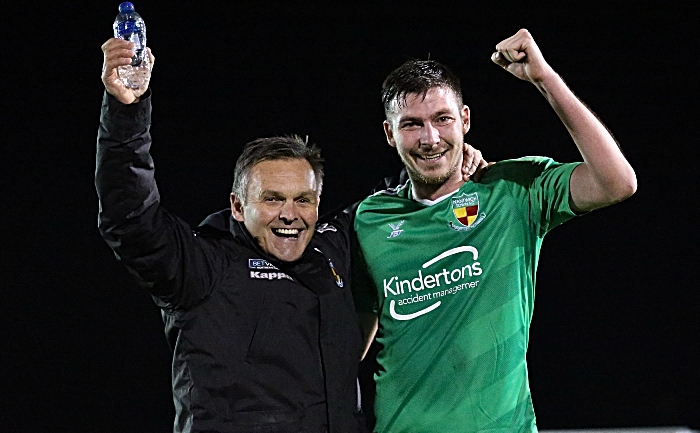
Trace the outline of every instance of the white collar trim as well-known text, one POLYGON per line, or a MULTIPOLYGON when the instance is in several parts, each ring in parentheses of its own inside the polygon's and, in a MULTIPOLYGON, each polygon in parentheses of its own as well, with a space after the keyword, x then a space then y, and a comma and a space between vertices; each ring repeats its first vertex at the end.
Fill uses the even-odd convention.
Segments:
POLYGON ((416 198, 415 191, 412 186, 411 193, 411 198, 415 201, 422 204, 427 206, 431 206, 441 202, 453 195, 459 191, 459 189, 444 195, 433 200, 427 199, 422 199, 416 198))

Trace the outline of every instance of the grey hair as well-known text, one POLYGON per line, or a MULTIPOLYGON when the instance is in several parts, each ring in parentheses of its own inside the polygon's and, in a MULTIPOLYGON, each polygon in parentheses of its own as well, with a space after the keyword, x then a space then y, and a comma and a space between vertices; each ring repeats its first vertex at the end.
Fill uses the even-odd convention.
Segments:
POLYGON ((256 139, 246 144, 241 155, 237 160, 234 170, 234 179, 231 192, 239 198, 242 202, 246 202, 246 193, 249 173, 253 166, 261 162, 271 160, 304 159, 309 163, 314 173, 318 193, 320 194, 323 183, 323 159, 319 148, 314 144, 308 144, 308 136, 304 139, 296 135, 290 135, 256 139))

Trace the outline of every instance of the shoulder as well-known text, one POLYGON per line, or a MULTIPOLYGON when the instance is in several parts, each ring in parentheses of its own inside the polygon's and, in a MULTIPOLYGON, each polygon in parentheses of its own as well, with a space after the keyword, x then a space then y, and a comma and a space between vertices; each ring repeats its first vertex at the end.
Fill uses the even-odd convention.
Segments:
POLYGON ((193 231, 195 235, 201 239, 222 241, 225 240, 232 240, 234 237, 230 229, 230 217, 231 213, 230 209, 224 209, 222 210, 208 215, 193 231))
POLYGON ((322 243, 328 243, 343 248, 348 246, 349 238, 351 234, 355 215, 354 206, 344 209, 340 209, 324 215, 320 217, 315 227, 314 239, 322 243))
POLYGON ((555 161, 551 158, 542 156, 528 156, 519 158, 503 160, 496 163, 489 167, 480 183, 491 183, 497 181, 507 181, 520 182, 535 178, 539 176, 546 170, 563 165, 555 161))
POLYGON ((397 206, 401 207, 401 203, 414 203, 409 197, 409 192, 411 188, 410 180, 403 183, 397 186, 379 190, 362 200, 357 207, 359 213, 360 212, 375 207, 381 207, 383 208, 397 206))
POLYGON ((373 199, 377 200, 381 200, 397 198, 408 198, 408 191, 410 191, 410 181, 407 177, 404 181, 393 186, 388 186, 383 189, 378 189, 373 192, 370 196, 363 200, 363 202, 373 199))
POLYGON ((554 164, 559 164, 551 158, 543 156, 525 156, 523 157, 503 160, 496 163, 490 168, 505 171, 535 171, 542 170, 554 164))

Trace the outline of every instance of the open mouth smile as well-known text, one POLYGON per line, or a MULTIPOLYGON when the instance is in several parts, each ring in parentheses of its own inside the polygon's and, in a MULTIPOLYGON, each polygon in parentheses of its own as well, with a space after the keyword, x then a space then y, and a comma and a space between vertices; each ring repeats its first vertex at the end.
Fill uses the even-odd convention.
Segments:
POLYGON ((303 229, 291 228, 273 228, 272 231, 276 236, 287 238, 298 238, 302 230, 303 229))
POLYGON ((438 160, 444 155, 447 153, 447 150, 440 153, 431 155, 416 155, 419 159, 430 162, 433 162, 438 160))

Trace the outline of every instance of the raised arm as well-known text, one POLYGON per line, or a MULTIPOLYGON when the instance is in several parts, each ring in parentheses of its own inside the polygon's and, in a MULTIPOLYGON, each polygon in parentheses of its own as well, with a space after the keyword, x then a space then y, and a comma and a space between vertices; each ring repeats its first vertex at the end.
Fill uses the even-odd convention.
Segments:
POLYGON ((211 253, 207 240, 195 237, 189 225, 161 207, 159 194, 154 175, 154 166, 150 151, 151 97, 148 88, 127 89, 118 77, 116 68, 127 63, 133 53, 130 49, 131 43, 111 38, 102 47, 104 54, 102 77, 106 91, 103 99, 97 143, 95 183, 99 202, 98 224, 101 235, 121 262, 134 276, 139 284, 159 299, 158 305, 168 308, 186 308, 204 297, 211 286, 209 274, 198 270, 211 268, 226 259, 211 253))
POLYGON ((618 144, 608 130, 592 111, 577 98, 564 82, 562 78, 549 66, 528 30, 521 29, 513 36, 500 42, 496 47, 496 51, 492 56, 492 61, 520 79, 533 83, 545 97, 560 118, 570 134, 583 158, 583 162, 573 171, 570 182, 571 200, 574 211, 586 211, 596 209, 619 202, 631 196, 637 190, 636 174, 622 153, 618 144))
POLYGON ((100 232, 106 241, 120 257, 126 247, 124 242, 133 231, 139 230, 141 217, 160 199, 154 176, 153 162, 149 152, 151 144, 150 128, 151 106, 147 87, 136 89, 127 88, 118 77, 117 68, 128 63, 133 43, 118 39, 109 39, 102 47, 104 58, 102 77, 106 92, 103 99, 98 133, 95 183, 100 204, 99 221, 100 232))

